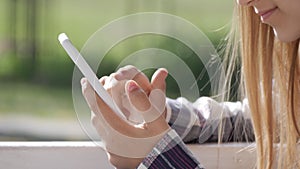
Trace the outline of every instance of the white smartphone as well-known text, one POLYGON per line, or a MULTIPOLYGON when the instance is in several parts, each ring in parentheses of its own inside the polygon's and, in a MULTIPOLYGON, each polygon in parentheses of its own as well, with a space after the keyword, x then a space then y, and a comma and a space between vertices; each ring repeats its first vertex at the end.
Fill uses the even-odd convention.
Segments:
POLYGON ((98 78, 91 68, 79 52, 73 45, 65 33, 61 33, 58 37, 58 39, 60 43, 67 53, 72 60, 82 73, 87 79, 88 81, 99 96, 110 108, 122 118, 125 120, 127 119, 119 108, 114 102, 110 95, 109 94, 100 83, 99 84, 98 78))

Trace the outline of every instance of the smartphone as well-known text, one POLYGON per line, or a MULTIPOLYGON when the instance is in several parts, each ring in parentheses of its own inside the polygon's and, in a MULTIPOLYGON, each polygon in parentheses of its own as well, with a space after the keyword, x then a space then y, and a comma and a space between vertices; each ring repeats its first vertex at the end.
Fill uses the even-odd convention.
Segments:
POLYGON ((109 94, 100 83, 97 76, 96 75, 83 57, 80 53, 74 46, 70 40, 65 33, 61 33, 60 35, 59 33, 58 39, 60 43, 67 53, 71 59, 79 69, 86 78, 101 99, 116 113, 122 118, 125 120, 127 119, 120 109, 115 103, 109 94))

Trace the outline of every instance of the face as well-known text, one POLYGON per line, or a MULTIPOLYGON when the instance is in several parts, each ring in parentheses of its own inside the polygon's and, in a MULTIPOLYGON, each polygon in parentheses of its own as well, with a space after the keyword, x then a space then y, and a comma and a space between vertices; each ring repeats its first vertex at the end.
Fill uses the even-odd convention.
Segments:
POLYGON ((300 0, 237 0, 238 4, 246 6, 252 6, 257 14, 260 15, 261 21, 269 25, 273 28, 275 34, 278 38, 280 40, 286 42, 293 41, 300 38, 300 0))

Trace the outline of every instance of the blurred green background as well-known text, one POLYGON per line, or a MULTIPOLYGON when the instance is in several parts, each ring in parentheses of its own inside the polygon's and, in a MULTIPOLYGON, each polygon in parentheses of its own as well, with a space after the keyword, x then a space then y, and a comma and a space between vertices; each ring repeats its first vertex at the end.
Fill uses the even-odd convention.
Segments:
MULTIPOLYGON (((129 14, 140 12, 161 12, 173 14, 182 17, 195 25, 204 32, 216 47, 221 42, 229 28, 233 5, 233 1, 201 0, 93 0, 86 1, 82 0, 0 0, 0 7, 0 131, 0 140, 71 140, 82 139, 81 135, 58 136, 54 134, 48 136, 46 131, 40 136, 34 132, 27 131, 25 126, 34 125, 29 130, 39 128, 34 126, 35 121, 41 122, 45 120, 45 124, 51 120, 53 125, 59 125, 63 123, 70 127, 77 126, 71 132, 79 130, 72 102, 71 83, 74 65, 59 44, 57 40, 57 35, 62 32, 66 32, 71 37, 74 44, 80 49, 91 35, 100 28, 113 20, 129 14)), ((183 44, 173 39, 164 37, 147 35, 131 38, 120 43, 109 52, 104 65, 105 71, 98 73, 99 77, 114 72, 121 56, 125 56, 139 49, 154 47, 166 49, 180 56, 191 68, 196 77, 201 73, 200 63, 196 62, 193 52, 183 44), (153 45, 153 41, 160 42, 153 45)), ((178 90, 172 78, 168 77, 168 97, 178 97, 178 90)), ((209 88, 204 88, 201 95, 209 95, 209 88)), ((199 82, 201 87, 208 82, 199 82)), ((45 126, 46 130, 52 126, 45 126)), ((151 71, 146 73, 150 75, 151 71)))

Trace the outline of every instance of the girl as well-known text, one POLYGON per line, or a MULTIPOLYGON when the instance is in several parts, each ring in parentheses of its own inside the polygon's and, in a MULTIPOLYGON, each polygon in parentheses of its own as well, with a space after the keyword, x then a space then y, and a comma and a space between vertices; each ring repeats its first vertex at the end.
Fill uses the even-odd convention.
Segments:
MULTIPOLYGON (((115 145, 109 142, 107 146, 110 162, 118 168, 203 168, 192 155, 181 140, 199 142, 215 141, 219 138, 222 141, 254 140, 253 133, 255 137, 257 156, 257 168, 282 168, 286 169, 295 168, 300 168, 300 159, 297 150, 299 146, 300 128, 300 53, 299 49, 300 29, 300 0, 237 0, 235 21, 227 46, 228 65, 227 74, 227 86, 229 86, 232 73, 239 58, 241 63, 241 91, 246 99, 241 102, 233 103, 218 103, 209 98, 200 98, 194 103, 190 103, 182 98, 175 100, 167 99, 165 112, 161 116, 140 126, 132 126, 122 120, 107 107, 101 99, 97 97, 97 103, 87 96, 93 91, 85 79, 81 80, 83 92, 91 109, 94 113, 92 120, 100 135, 103 134, 99 125, 102 118, 115 130, 127 136, 134 138, 147 138, 160 135, 145 146, 145 153, 149 154, 144 158, 130 156, 126 157, 111 151, 115 145), (222 113, 221 131, 212 126, 209 117, 217 113, 222 113), (279 149, 275 148, 274 145, 279 145, 279 149), (203 115, 209 114, 208 118, 203 115)), ((158 89, 164 92, 167 73, 166 69, 160 69, 153 75, 151 84, 143 74, 131 66, 127 66, 108 77, 101 78, 100 82, 104 85, 110 83, 112 77, 116 79, 123 88, 133 106, 140 110, 145 110, 152 106, 148 96, 153 90, 158 89)), ((114 91, 112 86, 108 91, 114 91)))

